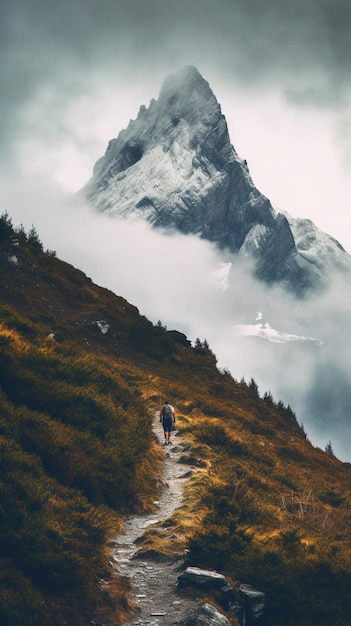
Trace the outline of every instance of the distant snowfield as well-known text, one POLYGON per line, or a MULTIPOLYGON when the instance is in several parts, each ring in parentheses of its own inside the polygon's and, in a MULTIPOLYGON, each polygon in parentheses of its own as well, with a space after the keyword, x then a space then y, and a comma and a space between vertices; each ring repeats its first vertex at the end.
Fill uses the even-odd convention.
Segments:
POLYGON ((260 323, 262 322, 254 324, 240 324, 236 325, 232 328, 232 332, 238 336, 255 336, 269 341, 275 343, 282 343, 302 341, 303 342, 314 342, 320 345, 324 342, 316 338, 286 333, 271 328, 270 323, 260 323))

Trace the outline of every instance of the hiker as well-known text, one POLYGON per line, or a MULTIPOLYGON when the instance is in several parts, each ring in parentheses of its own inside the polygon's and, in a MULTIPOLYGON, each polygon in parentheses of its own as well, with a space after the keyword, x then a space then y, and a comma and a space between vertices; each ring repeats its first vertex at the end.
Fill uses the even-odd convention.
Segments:
POLYGON ((163 405, 160 411, 160 423, 162 422, 163 426, 165 441, 165 445, 169 445, 170 441, 170 436, 172 429, 173 424, 175 421, 175 415, 174 408, 169 404, 168 400, 165 400, 163 405))

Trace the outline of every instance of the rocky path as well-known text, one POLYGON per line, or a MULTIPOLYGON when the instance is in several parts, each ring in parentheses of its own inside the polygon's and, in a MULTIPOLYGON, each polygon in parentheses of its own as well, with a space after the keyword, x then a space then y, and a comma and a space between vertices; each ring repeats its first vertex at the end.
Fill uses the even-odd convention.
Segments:
MULTIPOLYGON (((134 542, 141 536, 148 527, 170 517, 177 507, 181 506, 184 485, 187 471, 184 465, 178 463, 179 455, 182 451, 180 437, 173 437, 173 443, 164 447, 166 455, 162 479, 167 485, 157 505, 157 510, 151 514, 131 517, 126 521, 124 533, 115 539, 112 556, 118 572, 132 580, 135 592, 134 600, 137 604, 137 610, 134 618, 127 622, 125 626, 148 626, 185 624, 190 614, 198 604, 196 599, 177 595, 177 578, 179 574, 179 561, 172 563, 138 559, 133 558, 138 550, 138 545, 134 542)), ((163 431, 156 415, 153 430, 163 446, 163 431)), ((172 530, 170 529, 169 540, 172 541, 172 530)))

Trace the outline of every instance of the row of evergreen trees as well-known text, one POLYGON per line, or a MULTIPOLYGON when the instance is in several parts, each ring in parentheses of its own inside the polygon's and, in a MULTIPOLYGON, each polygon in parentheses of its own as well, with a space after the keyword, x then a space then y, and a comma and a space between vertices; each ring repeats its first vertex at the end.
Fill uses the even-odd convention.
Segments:
MULTIPOLYGON (((13 245, 17 243, 20 244, 26 244, 34 251, 43 252, 43 245, 36 229, 33 224, 27 234, 22 223, 18 227, 14 227, 12 219, 7 212, 2 213, 0 216, 0 243, 4 246, 13 245)), ((55 254, 53 251, 51 254, 55 254)))

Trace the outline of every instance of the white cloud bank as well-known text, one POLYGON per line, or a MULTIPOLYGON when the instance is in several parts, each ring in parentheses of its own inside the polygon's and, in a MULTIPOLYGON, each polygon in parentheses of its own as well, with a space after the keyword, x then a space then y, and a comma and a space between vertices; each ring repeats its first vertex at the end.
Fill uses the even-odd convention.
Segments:
POLYGON ((11 204, 22 207, 17 216, 15 211, 10 212, 15 224, 23 221, 23 203, 27 204, 28 228, 34 223, 45 248, 56 250, 59 257, 84 271, 96 283, 126 298, 154 323, 160 320, 169 328, 183 332, 193 341, 206 338, 217 357, 219 367, 228 368, 236 379, 256 380, 261 395, 269 389, 275 398, 291 406, 314 444, 324 448, 330 439, 336 456, 344 460, 351 460, 351 431, 349 390, 351 381, 351 358, 350 341, 351 297, 346 286, 336 280, 328 292, 309 301, 298 300, 278 287, 268 288, 254 279, 248 266, 234 258, 219 252, 211 244, 194 236, 168 235, 155 230, 145 223, 136 221, 118 221, 92 212, 84 205, 44 190, 41 182, 36 190, 31 176, 31 191, 18 185, 11 204))

